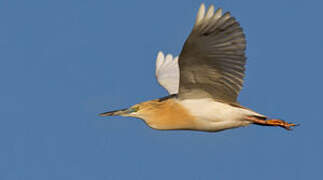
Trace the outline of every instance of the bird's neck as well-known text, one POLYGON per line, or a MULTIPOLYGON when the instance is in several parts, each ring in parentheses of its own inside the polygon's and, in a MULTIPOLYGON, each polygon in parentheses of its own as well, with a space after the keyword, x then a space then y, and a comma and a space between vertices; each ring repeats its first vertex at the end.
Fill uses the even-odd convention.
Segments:
POLYGON ((186 108, 179 104, 175 98, 171 98, 164 101, 158 102, 149 112, 145 113, 143 117, 142 118, 149 126, 155 129, 165 130, 176 129, 193 129, 195 126, 195 118, 188 112, 186 108))

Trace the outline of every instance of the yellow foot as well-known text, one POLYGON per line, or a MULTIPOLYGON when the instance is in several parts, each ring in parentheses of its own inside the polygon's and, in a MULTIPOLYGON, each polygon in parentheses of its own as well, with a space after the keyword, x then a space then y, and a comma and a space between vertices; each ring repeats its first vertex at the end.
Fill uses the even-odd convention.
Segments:
POLYGON ((278 126, 283 128, 287 130, 292 130, 292 127, 298 126, 298 124, 290 123, 284 121, 279 119, 270 119, 268 120, 260 119, 256 117, 248 117, 247 119, 251 121, 256 124, 260 125, 269 126, 278 126))

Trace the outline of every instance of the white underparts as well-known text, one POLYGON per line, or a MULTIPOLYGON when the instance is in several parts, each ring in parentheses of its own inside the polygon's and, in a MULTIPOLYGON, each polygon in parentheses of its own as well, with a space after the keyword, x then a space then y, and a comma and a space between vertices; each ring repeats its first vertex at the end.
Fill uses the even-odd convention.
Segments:
POLYGON ((206 98, 204 99, 197 99, 177 100, 177 104, 178 103, 185 107, 196 119, 196 125, 199 130, 210 131, 216 131, 243 126, 250 124, 251 122, 246 120, 246 116, 264 116, 253 111, 246 109, 232 106, 228 104, 216 101, 210 98, 206 98))

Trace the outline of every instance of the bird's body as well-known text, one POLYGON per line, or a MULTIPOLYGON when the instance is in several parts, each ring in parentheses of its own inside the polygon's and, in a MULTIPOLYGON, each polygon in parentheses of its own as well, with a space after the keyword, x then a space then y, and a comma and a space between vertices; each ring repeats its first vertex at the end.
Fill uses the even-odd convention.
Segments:
POLYGON ((128 116, 143 119, 151 128, 162 130, 176 130, 180 129, 185 130, 211 131, 212 132, 254 124, 269 126, 279 126, 289 129, 294 125, 278 119, 274 119, 266 120, 267 117, 242 106, 237 101, 237 97, 242 87, 244 75, 246 59, 245 54, 246 43, 244 34, 240 25, 228 12, 223 14, 221 9, 214 11, 214 6, 211 5, 206 13, 204 4, 202 4, 198 12, 195 24, 191 33, 187 39, 179 56, 175 57, 169 54, 165 56, 162 52, 159 52, 156 60, 156 76, 158 81, 171 95, 166 97, 137 104, 127 109, 102 113, 101 116, 128 116))
POLYGON ((217 101, 210 98, 200 99, 194 99, 180 100, 175 96, 144 102, 139 105, 144 108, 149 108, 142 113, 135 113, 127 115, 126 116, 138 117, 144 120, 151 128, 162 130, 180 130, 178 129, 187 130, 212 131, 217 131, 232 128, 249 125, 251 122, 245 119, 245 117, 252 116, 262 118, 266 118, 266 117, 246 108, 240 106, 232 105, 217 101))
POLYGON ((249 125, 251 122, 245 119, 245 117, 250 116, 265 117, 251 110, 244 108, 217 101, 210 98, 203 99, 190 99, 176 102, 192 115, 195 119, 196 129, 203 131, 217 131, 237 127, 249 125))

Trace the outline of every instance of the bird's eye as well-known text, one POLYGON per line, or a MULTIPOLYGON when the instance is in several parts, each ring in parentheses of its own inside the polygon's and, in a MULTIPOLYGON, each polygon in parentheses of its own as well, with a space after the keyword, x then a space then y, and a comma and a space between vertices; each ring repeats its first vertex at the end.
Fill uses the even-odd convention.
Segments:
POLYGON ((138 106, 134 107, 129 108, 129 112, 131 113, 136 112, 140 109, 139 108, 138 106))

